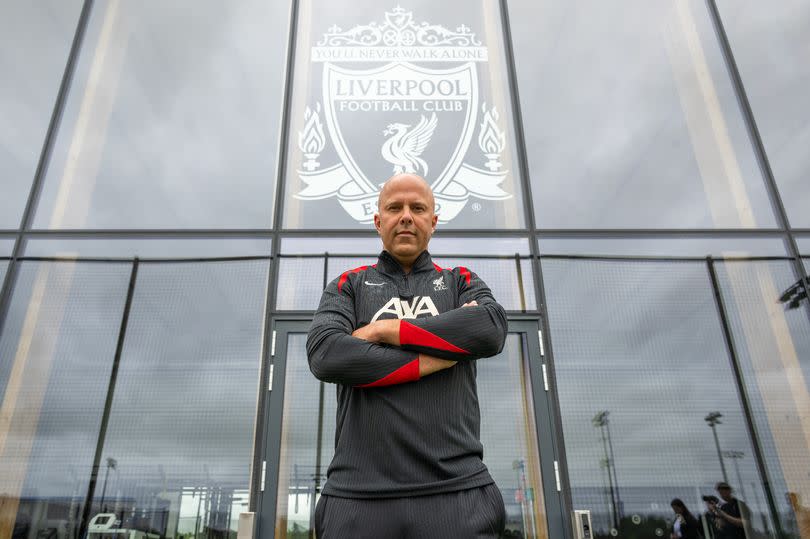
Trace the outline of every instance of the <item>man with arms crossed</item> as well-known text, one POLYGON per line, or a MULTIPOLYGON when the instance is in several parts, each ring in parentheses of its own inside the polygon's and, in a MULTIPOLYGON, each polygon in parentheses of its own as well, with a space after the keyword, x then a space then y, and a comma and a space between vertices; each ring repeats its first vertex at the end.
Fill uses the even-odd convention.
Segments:
POLYGON ((423 178, 403 173, 390 179, 382 188, 374 221, 384 247, 377 264, 348 270, 326 287, 308 335, 307 350, 311 372, 320 380, 337 384, 337 413, 335 454, 316 510, 315 523, 318 538, 453 538, 498 537, 505 525, 504 500, 482 460, 479 405, 476 387, 476 359, 493 356, 502 350, 507 329, 506 315, 482 280, 465 268, 443 269, 433 263, 426 249, 437 222, 433 193, 423 178))

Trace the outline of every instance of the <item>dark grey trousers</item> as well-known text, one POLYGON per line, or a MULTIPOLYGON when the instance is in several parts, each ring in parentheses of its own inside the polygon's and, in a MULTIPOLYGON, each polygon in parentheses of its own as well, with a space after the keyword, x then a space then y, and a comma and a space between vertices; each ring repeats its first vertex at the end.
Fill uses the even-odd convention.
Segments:
POLYGON ((357 499, 322 495, 315 510, 315 526, 318 539, 409 539, 456 538, 460 539, 497 538, 503 533, 506 517, 503 499, 495 483, 482 487, 434 495, 399 498, 357 499))

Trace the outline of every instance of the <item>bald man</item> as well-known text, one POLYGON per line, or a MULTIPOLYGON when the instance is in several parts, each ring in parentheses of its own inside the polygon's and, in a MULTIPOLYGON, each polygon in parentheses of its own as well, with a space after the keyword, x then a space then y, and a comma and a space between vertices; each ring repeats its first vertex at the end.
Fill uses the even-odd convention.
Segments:
POLYGON ((435 265, 426 249, 437 224, 433 194, 424 179, 407 173, 389 179, 381 190, 374 222, 384 247, 376 265, 349 269, 326 287, 308 335, 307 348, 310 370, 320 380, 338 385, 335 452, 314 518, 318 538, 445 538, 498 537, 505 527, 505 511, 502 497, 482 460, 479 405, 476 387, 476 360, 501 352, 507 329, 506 315, 484 282, 466 267, 447 269, 435 265))

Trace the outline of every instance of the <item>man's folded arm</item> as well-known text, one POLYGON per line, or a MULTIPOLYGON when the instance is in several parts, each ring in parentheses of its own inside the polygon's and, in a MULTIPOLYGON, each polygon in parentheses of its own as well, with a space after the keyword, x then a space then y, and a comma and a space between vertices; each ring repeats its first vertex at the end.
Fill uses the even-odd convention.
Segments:
POLYGON ((494 299, 489 288, 479 277, 465 268, 455 268, 452 273, 456 279, 459 292, 460 303, 465 304, 472 302, 477 304, 451 310, 437 316, 399 321, 399 345, 405 350, 415 351, 454 361, 476 359, 493 356, 502 351, 507 330, 507 321, 505 311, 494 299))
POLYGON ((307 353, 310 369, 318 379, 326 382, 363 387, 373 387, 403 383, 418 380, 420 376, 418 353, 368 341, 350 336, 356 324, 354 318, 354 307, 348 282, 343 283, 342 290, 338 290, 337 280, 331 283, 324 292, 320 305, 314 317, 307 339, 307 353))

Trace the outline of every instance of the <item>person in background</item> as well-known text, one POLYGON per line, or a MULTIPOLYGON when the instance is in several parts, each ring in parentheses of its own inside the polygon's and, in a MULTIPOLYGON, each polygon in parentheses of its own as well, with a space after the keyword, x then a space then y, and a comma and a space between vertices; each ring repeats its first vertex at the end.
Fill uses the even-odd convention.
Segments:
POLYGON ((706 539, 715 539, 716 531, 716 517, 714 513, 714 509, 719 503, 719 498, 713 495, 704 495, 702 498, 705 504, 706 510, 701 516, 704 535, 706 539))
POLYGON ((698 539, 703 537, 700 531, 700 524, 688 509, 680 498, 676 498, 671 501, 671 506, 676 516, 675 520, 672 527, 671 535, 671 539, 698 539))
POLYGON ((746 504, 734 496, 732 487, 724 481, 717 483, 715 488, 719 495, 721 502, 713 506, 713 512, 716 518, 716 539, 747 539, 751 537, 749 528, 750 516, 750 512, 746 504))

